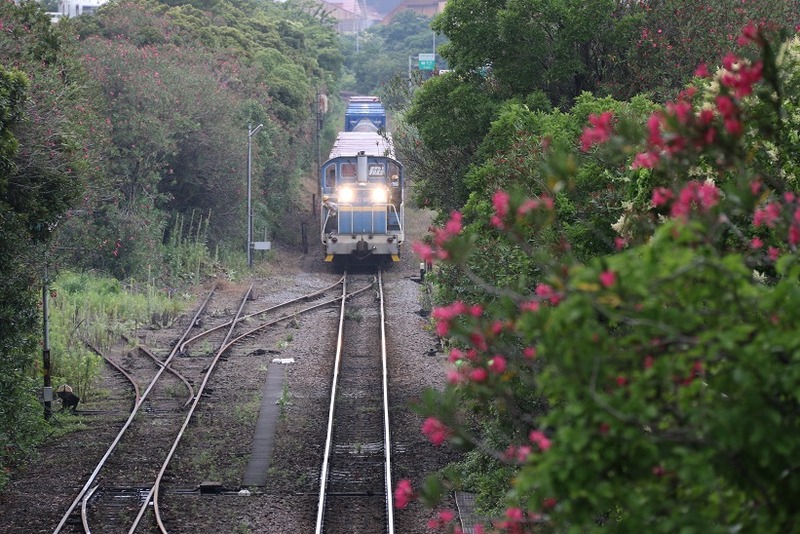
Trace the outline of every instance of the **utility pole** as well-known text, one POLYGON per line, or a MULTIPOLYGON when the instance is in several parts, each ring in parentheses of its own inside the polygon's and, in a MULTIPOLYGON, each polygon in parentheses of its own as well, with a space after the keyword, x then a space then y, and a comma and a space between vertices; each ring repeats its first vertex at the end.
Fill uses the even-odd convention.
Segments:
POLYGON ((248 123, 248 140, 247 163, 247 257, 248 267, 252 269, 252 254, 253 242, 252 235, 253 227, 252 204, 252 179, 251 175, 252 171, 252 138, 264 125, 260 124, 253 130, 250 123, 248 123))
POLYGON ((45 274, 42 286, 43 322, 43 349, 42 353, 43 359, 44 388, 43 392, 44 406, 44 419, 48 421, 52 413, 52 404, 51 361, 49 331, 49 276, 46 256, 45 258, 45 274))

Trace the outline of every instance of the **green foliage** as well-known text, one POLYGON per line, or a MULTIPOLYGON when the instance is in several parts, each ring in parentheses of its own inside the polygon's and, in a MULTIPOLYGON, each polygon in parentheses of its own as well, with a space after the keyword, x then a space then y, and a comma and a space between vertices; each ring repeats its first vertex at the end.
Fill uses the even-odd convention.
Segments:
POLYGON ((625 81, 617 80, 619 90, 630 95, 640 92, 650 92, 660 101, 675 96, 690 79, 699 64, 706 63, 710 66, 718 63, 721 56, 733 48, 733 39, 750 20, 781 25, 791 21, 797 21, 800 16, 800 3, 796 0, 763 0, 756 2, 743 2, 739 0, 670 0, 652 3, 642 14, 639 30, 631 41, 632 46, 627 50, 625 60, 630 66, 631 74, 625 81))
POLYGON ((85 365, 78 362, 86 360, 86 342, 100 350, 106 350, 124 335, 133 337, 140 327, 150 326, 159 327, 168 325, 185 307, 186 302, 174 294, 172 289, 165 287, 157 287, 155 279, 145 279, 143 284, 130 279, 126 286, 114 278, 100 277, 85 273, 68 273, 61 275, 53 286, 57 296, 52 303, 52 323, 55 329, 53 336, 54 353, 53 376, 67 376, 71 369, 85 365))
POLYGON ((598 90, 605 82, 616 78, 626 70, 621 56, 636 28, 631 22, 633 9, 613 0, 594 0, 578 4, 551 0, 514 0, 498 3, 481 0, 459 0, 448 2, 444 11, 433 23, 434 29, 446 35, 451 43, 441 47, 441 53, 458 73, 466 73, 489 67, 492 78, 496 79, 503 91, 512 96, 524 96, 540 89, 556 104, 567 103, 581 92, 598 90))
POLYGON ((18 5, 7 1, 0 6, 3 31, 0 35, 0 122, 0 272, 0 443, 0 486, 4 483, 10 471, 22 462, 45 430, 42 407, 37 398, 41 380, 36 362, 40 325, 40 316, 41 276, 53 232, 83 192, 85 183, 94 177, 98 158, 94 143, 103 141, 102 127, 95 127, 96 116, 91 100, 83 90, 86 79, 55 27, 37 4, 28 1, 18 5))
MULTIPOLYGON (((342 37, 342 47, 346 54, 345 66, 347 70, 353 72, 355 79, 355 86, 350 88, 361 94, 382 94, 386 85, 390 84, 394 76, 401 76, 408 84, 409 57, 416 57, 419 53, 431 50, 433 45, 433 33, 430 26, 430 19, 411 10, 405 10, 396 14, 389 24, 375 24, 354 37, 342 37)), ((437 46, 446 40, 440 37, 437 41, 437 46)), ((412 66, 412 74, 416 69, 416 63, 412 66)))
MULTIPOLYGON (((450 336, 452 369, 442 403, 428 397, 420 409, 439 423, 428 425, 433 440, 444 433, 459 449, 467 442, 476 447, 471 462, 486 466, 496 461, 506 466, 508 484, 485 468, 471 481, 490 501, 504 494, 507 520, 496 525, 503 531, 586 531, 602 528, 625 532, 730 531, 785 532, 797 528, 800 481, 798 466, 800 419, 800 344, 798 340, 800 213, 796 168, 797 39, 786 44, 769 30, 750 28, 744 36, 759 49, 744 48, 727 71, 699 82, 661 110, 642 98, 624 102, 581 95, 563 127, 590 119, 579 141, 549 144, 547 131, 521 132, 536 123, 518 103, 504 107, 489 139, 502 152, 469 177, 475 189, 462 217, 456 213, 435 235, 430 248, 417 247, 425 257, 447 259, 433 278, 447 297, 466 299, 432 311, 438 332, 450 336)), ((457 476, 438 483, 460 488, 464 480, 457 476)))

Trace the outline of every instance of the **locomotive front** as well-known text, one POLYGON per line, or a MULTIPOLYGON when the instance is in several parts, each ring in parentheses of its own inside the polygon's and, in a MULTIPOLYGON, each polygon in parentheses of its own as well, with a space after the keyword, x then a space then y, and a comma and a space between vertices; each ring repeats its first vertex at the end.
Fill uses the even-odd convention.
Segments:
POLYGON ((325 261, 340 259, 364 260, 368 258, 399 260, 401 246, 404 238, 403 229, 403 167, 393 157, 390 137, 371 132, 340 132, 330 158, 322 165, 321 174, 322 207, 321 212, 321 240, 325 248, 325 261))

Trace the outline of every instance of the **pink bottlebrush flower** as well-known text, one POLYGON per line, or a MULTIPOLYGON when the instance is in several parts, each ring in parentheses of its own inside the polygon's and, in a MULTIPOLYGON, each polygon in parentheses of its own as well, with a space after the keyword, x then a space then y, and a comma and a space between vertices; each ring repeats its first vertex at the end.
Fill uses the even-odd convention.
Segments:
POLYGON ((618 375, 615 380, 618 386, 623 387, 628 384, 628 379, 622 375, 618 375))
POLYGON ((440 446, 451 434, 451 430, 435 417, 428 417, 423 423, 421 429, 424 435, 436 446, 440 446))
POLYGON ((517 507, 513 507, 507 509, 505 513, 507 518, 516 521, 522 521, 524 518, 524 513, 522 509, 517 507))
POLYGON ((703 108, 698 115, 698 121, 701 125, 706 126, 712 122, 714 118, 714 113, 711 109, 703 108))
POLYGON ((699 207, 702 211, 706 211, 718 203, 719 195, 719 191, 717 187, 712 184, 702 183, 695 181, 691 181, 679 193, 678 198, 672 207, 671 215, 674 217, 687 217, 693 206, 699 207))
POLYGON ((750 42, 756 42, 758 35, 758 30, 755 26, 751 20, 742 30, 742 32, 737 39, 737 43, 739 46, 743 46, 750 42))
POLYGON ((597 144, 603 143, 609 140, 612 132, 611 123, 613 116, 613 111, 606 111, 599 115, 593 113, 589 117, 589 121, 592 126, 585 127, 581 136, 581 146, 583 151, 587 151, 593 146, 597 144))
POLYGON ((543 500, 543 505, 545 509, 549 509, 554 508, 557 504, 557 500, 552 497, 548 497, 543 500))
POLYGON ((679 124, 683 125, 687 124, 690 115, 692 110, 691 104, 684 101, 680 101, 676 103, 671 102, 667 104, 667 111, 672 115, 678 120, 679 124))
POLYGON ((451 363, 455 363, 463 359, 465 355, 464 354, 461 350, 457 348, 453 348, 450 352, 448 357, 448 361, 451 363))
POLYGON ((754 237, 751 241, 750 246, 753 249, 758 249, 762 248, 764 244, 762 240, 758 237, 754 237))
POLYGON ((714 184, 708 183, 700 183, 693 187, 696 200, 698 201, 701 208, 707 210, 716 205, 719 200, 719 189, 714 184))
POLYGON ((495 355, 489 362, 489 370, 496 374, 501 374, 506 371, 507 365, 506 359, 500 355, 495 355))
POLYGON ((452 211, 450 218, 446 224, 444 229, 448 236, 453 236, 461 232, 462 228, 462 214, 458 211, 452 211))
POLYGON ((447 522, 451 522, 454 517, 454 513, 450 510, 443 510, 439 513, 439 517, 442 521, 447 522))
POLYGON ((432 247, 420 242, 414 242, 412 245, 412 251, 416 253, 423 261, 427 262, 431 262, 434 256, 432 247))
POLYGON ((394 504, 396 509, 403 509, 409 504, 410 500, 414 498, 414 494, 412 486, 409 480, 405 479, 401 479, 397 485, 394 494, 394 504))
POLYGON ((751 194, 756 195, 760 192, 762 186, 762 182, 758 179, 754 179, 750 184, 750 188, 751 194))
POLYGON ((610 430, 610 426, 607 422, 603 422, 598 425, 598 429, 601 435, 607 435, 610 430))
POLYGON ((436 323, 436 332, 439 337, 443 337, 449 334, 450 329, 450 325, 449 321, 441 320, 436 323))
POLYGON ((735 118, 725 118, 724 123, 725 128, 732 136, 741 136, 743 132, 743 126, 741 121, 735 118))
POLYGON ((706 78, 710 77, 710 73, 705 63, 701 63, 696 69, 694 73, 694 76, 702 78, 706 78))
POLYGON ((627 240, 621 237, 615 237, 615 249, 619 251, 620 250, 624 249, 627 245, 627 240))
POLYGON ((507 216, 509 212, 510 199, 510 195, 506 192, 502 190, 497 190, 494 194, 492 198, 492 202, 495 210, 496 215, 501 219, 507 216))
POLYGON ((461 372, 457 369, 448 369, 447 373, 447 382, 452 385, 458 385, 464 381, 464 377, 461 372))
POLYGON ((617 280, 617 276, 615 272, 611 270, 607 270, 602 272, 599 276, 600 283, 607 288, 614 286, 617 280))
POLYGON ((652 113, 647 121, 648 139, 648 144, 652 147, 661 147, 664 143, 661 132, 662 132, 662 116, 658 113, 652 113))
POLYGON ((539 283, 535 289, 535 293, 540 297, 546 299, 555 294, 554 289, 550 285, 543 283, 539 283))
POLYGON ((480 317, 483 313, 483 308, 482 306, 478 304, 473 304, 475 305, 470 306, 468 312, 472 317, 480 317))
POLYGON ((649 354, 645 356, 643 365, 645 369, 651 369, 654 363, 654 359, 653 356, 649 354))
POLYGON ((797 246, 800 241, 800 228, 796 225, 790 225, 789 232, 788 241, 791 246, 797 246))
POLYGON ((758 209, 754 212, 753 223, 754 227, 759 227, 763 225, 770 227, 774 227, 776 222, 781 216, 781 206, 777 203, 769 203, 763 207, 765 208, 758 209))
POLYGON ((492 215, 490 219, 490 224, 494 227, 501 230, 505 229, 505 225, 501 218, 496 215, 492 215))
POLYGON ((551 448, 552 443, 546 436, 544 433, 538 430, 534 430, 529 433, 529 438, 531 442, 538 446, 541 451, 545 451, 551 448))
POLYGON ((720 95, 715 98, 717 110, 724 119, 730 118, 735 114, 736 110, 736 106, 729 96, 724 95, 720 95))
POLYGON ((777 261, 780 255, 780 250, 775 247, 769 247, 768 252, 768 256, 771 261, 777 261))
POLYGON ((488 350, 488 344, 484 335, 478 332, 472 332, 469 337, 471 343, 477 350, 484 351, 488 350))
POLYGON ((634 162, 631 164, 631 169, 634 170, 641 168, 653 168, 657 164, 659 160, 659 156, 651 151, 638 153, 634 158, 634 162))
POLYGON ((427 523, 428 528, 433 529, 444 529, 455 517, 453 512, 449 510, 443 510, 438 513, 437 517, 430 520, 427 523))
POLYGON ((527 301, 520 304, 520 311, 525 312, 525 311, 538 312, 540 308, 540 303, 537 301, 527 301))
POLYGON ((536 209, 540 206, 540 202, 535 199, 526 199, 520 206, 517 210, 517 214, 520 216, 526 215, 527 213, 536 209))
POLYGON ((660 187, 653 190, 652 197, 651 201, 654 207, 658 207, 670 201, 674 196, 672 191, 664 187, 660 187))
POLYGON ((723 58, 722 63, 723 67, 729 71, 734 69, 737 64, 740 60, 736 55, 729 51, 723 58))
POLYGON ((471 370, 469 374, 469 379, 473 382, 478 383, 482 383, 486 381, 488 377, 487 371, 483 368, 479 367, 471 370))
POLYGON ((523 356, 527 359, 532 360, 536 358, 537 352, 535 348, 533 347, 526 347, 523 351, 523 356))

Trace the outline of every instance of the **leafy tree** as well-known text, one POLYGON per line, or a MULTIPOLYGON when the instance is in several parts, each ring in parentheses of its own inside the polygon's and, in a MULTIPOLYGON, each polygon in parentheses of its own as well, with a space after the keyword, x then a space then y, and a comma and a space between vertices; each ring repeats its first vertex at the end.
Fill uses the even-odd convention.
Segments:
POLYGON ((639 92, 650 92, 660 101, 675 97, 701 63, 712 65, 718 63, 720 51, 730 47, 742 27, 749 21, 779 24, 795 24, 800 22, 800 3, 795 0, 770 0, 743 2, 739 0, 668 0, 659 2, 648 2, 644 6, 639 32, 631 42, 635 44, 627 52, 626 60, 631 68, 630 76, 622 80, 615 80, 616 92, 626 94, 624 87, 632 94, 639 92))
MULTIPOLYGON (((800 344, 796 340, 800 294, 797 248, 800 243, 800 203, 796 181, 797 93, 800 41, 784 41, 764 27, 748 26, 738 39, 746 48, 727 57, 724 69, 689 88, 642 122, 618 104, 590 116, 580 140, 589 172, 599 179, 609 171, 627 175, 627 202, 619 201, 628 220, 619 225, 613 253, 578 256, 570 252, 571 235, 560 222, 566 213, 558 205, 559 191, 580 179, 582 170, 574 150, 556 145, 540 164, 535 153, 528 174, 548 176, 538 194, 494 192, 486 226, 465 231, 458 211, 435 233, 431 244, 416 247, 425 259, 439 258, 458 267, 493 299, 449 304, 433 310, 437 331, 451 340, 449 386, 441 396, 431 395, 420 408, 429 416, 422 428, 434 444, 472 445, 509 468, 505 513, 494 526, 504 532, 610 529, 617 531, 731 531, 785 532, 796 529, 800 474, 797 466, 800 344), (553 242, 562 245, 552 260, 542 265, 524 286, 501 286, 473 275, 469 261, 472 243, 483 234, 500 234, 519 249, 519 258, 535 260, 551 254, 553 242), (543 244, 538 236, 553 236, 543 244)), ((414 491, 405 481, 397 487, 398 503, 404 504, 414 491)), ((425 501, 443 488, 429 481, 419 492, 425 501)), ((448 529, 452 515, 445 510, 432 523, 448 529)))
MULTIPOLYGON (((408 77, 409 57, 417 56, 420 52, 431 51, 433 44, 433 32, 430 26, 430 19, 411 10, 404 10, 395 15, 389 24, 378 24, 371 26, 354 38, 343 38, 343 43, 347 56, 346 67, 354 72, 356 80, 355 90, 362 94, 374 94, 383 92, 396 76, 408 77)), ((447 39, 441 38, 436 45, 442 44, 447 39)))
POLYGON ((37 4, 28 2, 17 5, 7 2, 0 5, 0 17, 3 27, 0 38, 0 125, 0 438, 4 445, 0 451, 0 486, 4 482, 10 469, 28 453, 42 427, 41 406, 32 394, 37 390, 39 376, 35 362, 40 316, 37 306, 44 269, 43 262, 55 231, 83 191, 84 184, 95 176, 98 159, 93 141, 83 142, 92 134, 102 140, 102 131, 94 128, 94 110, 83 89, 86 80, 52 23, 37 4))
POLYGON ((544 91, 554 104, 567 104, 583 91, 595 91, 603 88, 603 84, 624 74, 623 52, 634 34, 637 9, 628 4, 610 0, 594 0, 578 3, 564 2, 557 0, 511 0, 497 3, 480 0, 457 0, 448 3, 443 13, 434 20, 433 29, 449 37, 450 42, 441 47, 441 54, 458 73, 465 73, 489 69, 504 94, 511 96, 525 95, 537 90, 544 91))
POLYGON ((479 79, 466 83, 457 75, 447 74, 429 79, 415 95, 414 100, 403 118, 414 127, 404 135, 398 136, 398 145, 405 161, 411 163, 410 172, 415 178, 416 195, 419 203, 444 211, 460 208, 466 200, 467 194, 461 178, 472 161, 481 139, 488 127, 497 104, 487 87, 479 79))

